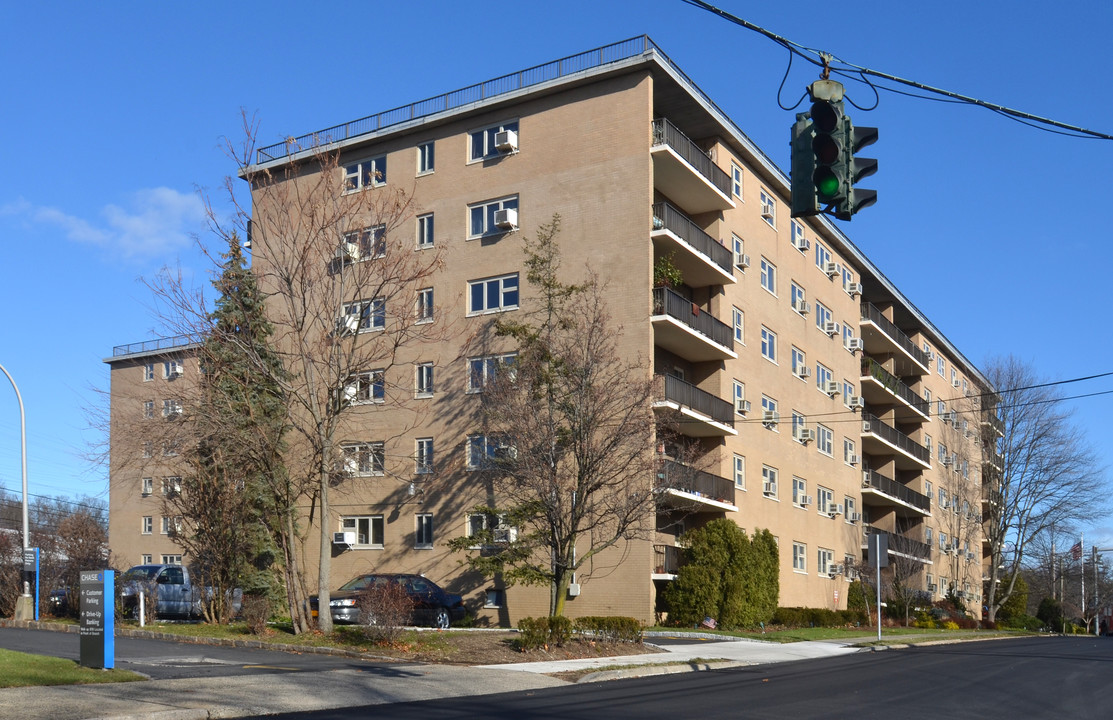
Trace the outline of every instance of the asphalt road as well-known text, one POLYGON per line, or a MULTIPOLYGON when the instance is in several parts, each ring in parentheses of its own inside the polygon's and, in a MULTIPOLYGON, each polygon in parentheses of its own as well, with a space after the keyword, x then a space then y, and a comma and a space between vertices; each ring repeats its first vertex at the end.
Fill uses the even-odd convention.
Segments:
POLYGON ((446 720, 484 718, 488 720, 572 719, 641 720, 656 718, 699 718, 703 720, 753 718, 805 720, 839 718, 901 720, 975 718, 979 720, 1045 718, 1113 718, 1108 679, 1113 668, 1113 639, 1086 637, 1041 637, 918 647, 808 661, 532 690, 505 694, 277 715, 272 718, 326 720, 372 716, 379 720, 446 720))

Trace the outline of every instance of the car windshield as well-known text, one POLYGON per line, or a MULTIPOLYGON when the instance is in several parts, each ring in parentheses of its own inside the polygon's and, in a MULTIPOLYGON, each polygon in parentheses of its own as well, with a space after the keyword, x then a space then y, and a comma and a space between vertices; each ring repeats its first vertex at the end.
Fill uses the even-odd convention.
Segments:
POLYGON ((122 580, 143 581, 152 580, 159 570, 159 566, 138 566, 130 569, 124 574, 122 580))
POLYGON ((380 586, 386 581, 382 577, 371 575, 364 575, 353 579, 340 587, 339 590, 344 591, 357 591, 362 590, 370 586, 380 586))

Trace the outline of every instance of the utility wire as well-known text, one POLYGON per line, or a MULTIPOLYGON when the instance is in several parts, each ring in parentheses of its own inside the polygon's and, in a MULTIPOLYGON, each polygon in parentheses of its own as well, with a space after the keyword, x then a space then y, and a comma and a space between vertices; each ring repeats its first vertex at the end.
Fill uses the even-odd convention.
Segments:
MULTIPOLYGON (((729 13, 702 0, 681 0, 687 4, 703 9, 724 19, 765 36, 805 60, 820 67, 828 67, 828 60, 836 60, 845 67, 830 70, 844 77, 859 79, 876 90, 880 88, 894 92, 901 92, 890 88, 874 84, 864 77, 869 76, 884 79, 947 98, 951 101, 979 106, 1044 131, 1053 132, 1079 138, 1113 140, 1113 135, 1103 133, 1017 110, 969 96, 928 85, 850 63, 832 54, 803 46, 729 13), (1042 125, 1061 129, 1050 130, 1042 125), (812 55, 819 56, 821 60, 816 60, 812 55), (1071 131, 1065 133, 1060 130, 1071 131)), ((924 97, 909 93, 900 93, 915 97, 924 97)))

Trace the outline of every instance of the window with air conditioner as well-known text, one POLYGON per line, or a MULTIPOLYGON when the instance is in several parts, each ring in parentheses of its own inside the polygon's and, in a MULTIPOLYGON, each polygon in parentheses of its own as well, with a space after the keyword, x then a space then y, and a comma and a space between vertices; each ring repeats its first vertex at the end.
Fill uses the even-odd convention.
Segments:
POLYGON ((380 476, 384 475, 385 459, 385 450, 383 442, 369 442, 367 443, 346 443, 341 445, 341 450, 343 469, 347 475, 354 477, 361 477, 380 476))
POLYGON ((469 161, 474 162, 517 152, 519 148, 519 120, 513 120, 475 130, 469 132, 469 161))
POLYGON ((518 227, 518 215, 519 199, 516 195, 469 205, 468 209, 469 219, 469 239, 501 235, 518 227))
POLYGON ((806 481, 804 479, 794 476, 792 480, 792 504, 799 506, 803 506, 807 504, 805 501, 807 497, 806 481))
POLYGON ((348 261, 374 259, 384 257, 386 253, 385 225, 379 225, 350 232, 344 234, 342 242, 343 254, 342 260, 348 261))
POLYGON ((763 489, 763 495, 776 499, 778 492, 778 469, 764 464, 762 469, 763 489))
POLYGON ((341 518, 340 527, 340 532, 355 532, 355 539, 354 548, 361 549, 382 549, 384 545, 384 530, 385 524, 383 515, 372 515, 368 516, 347 516, 341 518))
POLYGON ((343 304, 338 321, 338 334, 369 332, 385 329, 385 299, 380 298, 361 300, 343 304))
POLYGON ((770 226, 775 227, 776 217, 776 202, 772 195, 763 189, 760 192, 760 210, 762 219, 766 221, 770 226))

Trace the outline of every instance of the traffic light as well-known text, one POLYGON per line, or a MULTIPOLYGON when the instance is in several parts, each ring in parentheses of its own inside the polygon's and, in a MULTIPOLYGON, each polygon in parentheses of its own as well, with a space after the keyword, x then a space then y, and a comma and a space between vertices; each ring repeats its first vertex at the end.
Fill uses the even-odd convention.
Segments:
POLYGON ((813 179, 817 200, 821 205, 841 207, 846 201, 849 195, 850 184, 849 155, 847 151, 847 141, 850 122, 844 111, 842 99, 817 99, 812 104, 810 113, 813 126, 812 148, 815 165, 813 179))
POLYGON ((815 171, 815 158, 812 148, 814 134, 810 113, 798 113, 792 129, 791 150, 791 216, 795 218, 815 215, 820 213, 822 209, 817 200, 815 185, 813 181, 813 175, 815 171))
POLYGON ((849 134, 848 138, 850 187, 848 197, 844 205, 838 208, 836 215, 837 219, 850 220, 852 215, 862 209, 876 203, 877 191, 855 187, 858 181, 877 172, 879 162, 875 159, 857 157, 857 151, 876 142, 878 138, 878 129, 873 127, 856 127, 848 121, 849 134))

